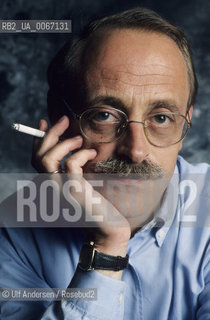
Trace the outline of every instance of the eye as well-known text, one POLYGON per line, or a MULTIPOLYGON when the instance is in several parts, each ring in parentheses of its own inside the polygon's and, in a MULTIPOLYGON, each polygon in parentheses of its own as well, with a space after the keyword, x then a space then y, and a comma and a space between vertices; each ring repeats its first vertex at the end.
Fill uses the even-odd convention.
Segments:
POLYGON ((170 115, 162 114, 159 114, 152 116, 150 119, 151 122, 158 125, 164 125, 162 124, 166 125, 173 121, 172 117, 168 116, 170 115))
POLYGON ((97 123, 107 123, 114 124, 119 123, 120 120, 121 122, 121 117, 119 113, 117 111, 104 109, 100 109, 98 110, 93 110, 88 114, 90 122, 91 121, 97 123))
POLYGON ((112 121, 114 119, 113 115, 108 112, 104 111, 99 111, 101 112, 97 111, 99 112, 95 112, 95 114, 93 114, 92 119, 93 120, 104 122, 112 121))

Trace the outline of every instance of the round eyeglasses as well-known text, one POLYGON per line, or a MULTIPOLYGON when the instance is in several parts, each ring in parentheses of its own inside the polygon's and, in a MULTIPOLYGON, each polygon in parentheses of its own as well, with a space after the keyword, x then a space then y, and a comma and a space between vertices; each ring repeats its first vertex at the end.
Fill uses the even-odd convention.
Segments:
POLYGON ((78 115, 74 113, 66 102, 64 101, 65 104, 74 116, 79 122, 80 130, 83 136, 94 143, 101 144, 107 144, 119 139, 126 131, 130 123, 138 123, 142 124, 145 135, 150 144, 159 147, 167 147, 176 144, 184 138, 191 125, 186 116, 177 113, 169 112, 162 112, 149 114, 144 121, 139 121, 129 120, 126 114, 122 111, 113 107, 95 107, 89 108, 82 113, 78 115))

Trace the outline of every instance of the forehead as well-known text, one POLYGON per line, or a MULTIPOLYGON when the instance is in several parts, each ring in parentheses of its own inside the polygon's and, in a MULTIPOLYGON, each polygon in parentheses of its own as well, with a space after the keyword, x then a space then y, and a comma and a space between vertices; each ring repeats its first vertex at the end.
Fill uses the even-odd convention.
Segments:
POLYGON ((98 95, 106 95, 119 97, 129 100, 128 104, 137 99, 151 100, 155 98, 163 99, 167 96, 170 99, 174 98, 178 103, 187 104, 189 93, 189 87, 187 69, 183 56, 179 49, 172 39, 162 34, 132 30, 117 30, 108 35, 99 47, 95 56, 87 70, 86 75, 88 90, 88 96, 89 100, 93 99, 98 95))

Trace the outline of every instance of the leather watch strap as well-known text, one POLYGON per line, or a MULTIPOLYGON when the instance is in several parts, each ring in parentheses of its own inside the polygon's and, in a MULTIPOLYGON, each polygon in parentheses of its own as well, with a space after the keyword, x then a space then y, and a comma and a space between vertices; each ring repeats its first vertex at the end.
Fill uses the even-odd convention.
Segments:
POLYGON ((128 262, 129 258, 127 254, 125 257, 108 255, 98 251, 96 249, 93 242, 89 242, 91 243, 85 243, 82 248, 79 259, 79 263, 78 264, 79 268, 83 270, 83 271, 87 271, 95 269, 102 270, 119 271, 124 269, 128 266, 128 262))
POLYGON ((95 254, 93 259, 92 266, 94 269, 107 270, 119 271, 124 269, 128 266, 128 262, 129 258, 127 254, 126 257, 116 256, 109 255, 99 252, 96 250, 95 249, 95 254))

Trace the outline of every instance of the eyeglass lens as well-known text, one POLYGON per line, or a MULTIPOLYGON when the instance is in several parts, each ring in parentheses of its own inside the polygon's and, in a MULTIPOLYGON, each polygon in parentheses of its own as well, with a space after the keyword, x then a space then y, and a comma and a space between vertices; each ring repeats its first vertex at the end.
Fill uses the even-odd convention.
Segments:
MULTIPOLYGON (((80 127, 82 132, 85 137, 92 141, 96 143, 108 143, 118 139, 125 131, 129 122, 126 114, 120 110, 112 108, 104 107, 95 107, 87 110, 81 115, 80 120, 80 127)), ((162 147, 174 144, 181 140, 185 135, 187 131, 188 127, 188 123, 184 116, 177 114, 169 112, 163 113, 158 113, 148 116, 144 123, 145 123, 144 128, 145 134, 149 142, 154 145, 162 147)))

